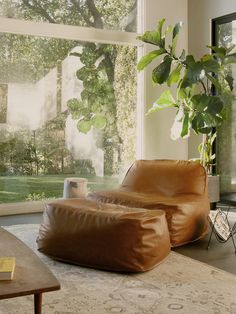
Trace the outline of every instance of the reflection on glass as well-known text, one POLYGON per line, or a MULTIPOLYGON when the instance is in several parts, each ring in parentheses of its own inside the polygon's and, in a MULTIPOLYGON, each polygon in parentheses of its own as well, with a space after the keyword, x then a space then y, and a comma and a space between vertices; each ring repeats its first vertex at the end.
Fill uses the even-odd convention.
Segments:
MULTIPOLYGON (((236 192, 236 101, 234 100, 228 108, 227 115, 227 119, 219 129, 217 135, 217 171, 220 175, 221 187, 221 193, 225 193, 236 192)), ((221 24, 217 27, 217 42, 219 46, 223 46, 228 48, 236 44, 236 21, 232 21, 232 22, 221 24)), ((230 74, 234 77, 233 87, 234 85, 234 91, 236 91, 236 65, 232 65, 229 69, 230 74)), ((236 52, 236 48, 234 48, 231 53, 236 52)))
POLYGON ((26 20, 41 21, 52 23, 91 27, 106 29, 121 30, 131 32, 136 32, 137 12, 137 0, 68 0, 53 0, 49 1, 41 0, 0 0, 0 16, 22 19, 26 20))
POLYGON ((0 123, 0 202, 13 202, 42 199, 62 196, 64 177, 81 176, 89 178, 89 186, 90 190, 114 187, 118 182, 118 177, 135 158, 136 94, 136 48, 124 46, 107 45, 91 43, 81 43, 73 41, 8 34, 0 34, 0 88, 2 109, 0 116, 4 121, 0 123))

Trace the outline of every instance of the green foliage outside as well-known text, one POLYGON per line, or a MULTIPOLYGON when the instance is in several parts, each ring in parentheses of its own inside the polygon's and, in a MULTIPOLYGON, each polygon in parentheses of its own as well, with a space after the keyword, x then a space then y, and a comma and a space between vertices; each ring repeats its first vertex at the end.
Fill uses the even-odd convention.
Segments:
MULTIPOLYGON (((72 41, 60 39, 46 38, 18 35, 4 33, 0 37, 0 84, 19 83, 33 84, 47 75, 51 69, 56 67, 60 75, 61 63, 69 55, 73 55, 72 49, 79 46, 83 48, 81 54, 77 54, 84 66, 80 69, 75 69, 77 78, 83 82, 84 89, 79 99, 73 99, 68 102, 68 110, 61 112, 61 77, 58 78, 57 109, 58 113, 57 117, 49 121, 41 128, 32 131, 24 129, 11 131, 3 136, 5 141, 0 141, 0 180, 6 180, 5 176, 11 175, 9 180, 19 176, 16 184, 20 184, 20 176, 38 176, 40 181, 41 175, 50 175, 59 174, 68 176, 68 174, 94 175, 94 169, 89 160, 73 160, 72 153, 65 148, 65 122, 69 112, 78 122, 78 130, 84 133, 88 132, 91 128, 97 129, 97 146, 103 149, 105 153, 105 174, 113 175, 118 173, 120 163, 127 158, 128 162, 134 161, 134 155, 136 79, 135 65, 136 49, 127 47, 72 41), (80 166, 84 167, 82 172, 80 166)), ((0 15, 22 19, 108 29, 121 29, 134 32, 136 20, 136 0, 122 1, 91 0, 79 1, 53 0, 49 2, 40 0, 2 0, 0 8, 0 15)), ((9 196, 10 201, 24 200, 28 194, 28 199, 40 198, 44 192, 36 190, 29 191, 23 198, 11 191, 5 199, 4 192, 8 187, 2 185, 1 190, 0 201, 4 201, 9 196)))
POLYGON ((131 48, 126 46, 122 47, 117 47, 117 54, 115 70, 115 81, 114 86, 116 99, 117 117, 117 127, 119 136, 121 140, 120 159, 123 167, 125 168, 132 163, 135 158, 136 146, 135 148, 136 140, 136 130, 135 126, 137 122, 136 107, 137 100, 136 99, 136 86, 137 82, 136 71, 136 65, 137 61, 136 54, 136 47, 131 48))
POLYGON ((102 139, 100 147, 104 149, 105 155, 105 174, 112 174, 113 172, 114 153, 120 140, 117 131, 117 126, 115 122, 116 118, 116 101, 114 93, 114 67, 116 60, 116 46, 108 45, 99 45, 87 43, 81 53, 72 53, 72 55, 79 57, 84 66, 76 71, 76 75, 79 80, 83 82, 84 89, 79 98, 75 98, 68 101, 68 105, 69 111, 74 119, 78 120, 77 125, 78 130, 83 133, 87 133, 93 128, 101 130, 100 135, 102 139), (110 144, 112 144, 112 149, 110 149, 110 144))
MULTIPOLYGON (((64 179, 68 177, 68 175, 47 175, 43 176, 18 176, 0 177, 0 197, 1 203, 11 203, 24 201, 41 200, 56 198, 62 198, 63 192, 64 179)), ((110 177, 103 177, 87 176, 83 175, 83 177, 88 179, 88 190, 91 191, 114 188, 118 186, 118 179, 110 177)), ((73 175, 69 175, 69 177, 73 177, 73 175)))
POLYGON ((128 14, 133 13, 136 17, 136 0, 81 0, 52 0, 48 1, 42 0, 1 0, 0 15, 11 18, 16 18, 20 19, 54 23, 61 24, 90 27, 119 30, 122 29, 129 31, 136 31, 136 18, 132 19, 132 23, 126 23, 122 21, 128 14))
POLYGON ((75 173, 74 167, 75 163, 70 152, 65 147, 65 138, 64 134, 65 120, 66 114, 62 114, 46 123, 43 128, 36 130, 37 131, 23 130, 12 133, 10 139, 0 143, 0 176, 9 175, 32 175, 45 174, 68 173, 75 173))
MULTIPOLYGON (((235 125, 235 98, 233 102, 228 108, 227 118, 217 130, 217 141, 216 150, 217 168, 217 172, 220 176, 220 189, 221 193, 227 193, 230 191, 235 190, 232 183, 232 179, 236 178, 235 155, 234 135, 235 125)), ((224 47, 228 48, 232 46, 232 42, 234 42, 234 33, 233 22, 222 24, 217 27, 217 44, 224 47)), ((229 65, 229 72, 232 72, 234 75, 235 80, 235 70, 231 71, 232 65, 229 65)), ((234 48, 233 52, 236 52, 236 48, 234 48)), ((234 70, 236 65, 233 65, 234 70)), ((236 91, 233 92, 236 93, 236 91)))
POLYGON ((120 161, 131 163, 134 159, 135 154, 136 96, 136 73, 135 69, 136 61, 136 48, 117 46, 88 44, 83 50, 82 54, 76 53, 72 55, 79 57, 85 66, 76 71, 77 78, 83 82, 84 89, 81 95, 81 99, 72 99, 68 101, 68 107, 73 118, 78 120, 77 128, 80 132, 87 133, 93 128, 100 130, 99 134, 103 141, 98 142, 98 146, 104 150, 105 154, 105 174, 112 174, 117 173, 120 161), (110 55, 109 60, 106 60, 106 54, 110 55))

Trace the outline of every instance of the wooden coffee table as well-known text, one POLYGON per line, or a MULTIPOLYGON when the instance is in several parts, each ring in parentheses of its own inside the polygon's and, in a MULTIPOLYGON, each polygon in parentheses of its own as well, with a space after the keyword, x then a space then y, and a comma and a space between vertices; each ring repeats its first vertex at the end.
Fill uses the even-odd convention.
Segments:
POLYGON ((16 256, 16 265, 13 280, 9 281, 0 281, 0 299, 4 299, 30 295, 34 295, 34 314, 42 314, 42 293, 61 289, 58 281, 52 273, 32 250, 12 234, 0 227, 0 256, 16 256))

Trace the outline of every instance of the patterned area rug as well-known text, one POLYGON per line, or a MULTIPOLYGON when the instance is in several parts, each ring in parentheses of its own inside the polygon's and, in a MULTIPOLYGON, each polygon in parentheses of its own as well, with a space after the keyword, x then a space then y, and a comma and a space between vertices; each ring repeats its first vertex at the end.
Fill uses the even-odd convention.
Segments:
MULTIPOLYGON (((124 313, 133 314, 170 314, 174 313, 181 314, 197 314, 201 313, 214 314, 236 313, 236 276, 173 252, 166 258, 164 262, 154 269, 145 273, 131 275, 108 272, 56 262, 50 259, 37 251, 35 241, 39 225, 18 225, 4 228, 11 232, 32 248, 49 267, 61 283, 61 290, 43 294, 43 314, 85 314, 89 313, 98 314, 124 313)), ((32 296, 0 300, 0 314, 33 314, 33 300, 32 296)))

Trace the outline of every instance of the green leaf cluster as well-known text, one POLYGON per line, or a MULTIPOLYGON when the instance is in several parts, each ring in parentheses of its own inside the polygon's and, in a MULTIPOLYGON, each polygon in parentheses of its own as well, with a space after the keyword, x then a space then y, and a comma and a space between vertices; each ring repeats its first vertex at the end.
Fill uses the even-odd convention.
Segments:
POLYGON ((113 81, 108 79, 109 73, 107 73, 107 66, 105 56, 107 52, 107 45, 97 45, 92 43, 86 45, 83 49, 81 53, 72 53, 71 55, 79 57, 84 66, 77 70, 76 73, 77 78, 83 82, 84 89, 81 93, 81 99, 71 99, 66 103, 73 119, 78 119, 77 127, 80 132, 86 133, 90 131, 92 127, 102 130, 106 128, 106 126, 114 122, 112 118, 113 114, 115 101, 113 85, 113 81))
POLYGON ((169 87, 175 83, 177 90, 176 95, 172 95, 169 89, 165 90, 155 102, 147 113, 152 113, 166 108, 175 107, 177 108, 176 120, 182 124, 181 137, 187 136, 191 129, 198 134, 209 134, 213 128, 219 126, 225 118, 225 113, 232 100, 233 79, 231 74, 228 69, 229 64, 236 63, 236 53, 232 52, 234 47, 229 48, 208 46, 213 52, 205 55, 197 61, 192 55, 186 55, 184 50, 178 55, 177 48, 178 37, 183 24, 179 22, 174 27, 170 26, 163 30, 165 19, 159 21, 156 29, 152 31, 148 31, 138 38, 144 42, 155 46, 155 50, 150 52, 139 60, 137 68, 140 71, 144 69, 150 64, 156 62, 152 74, 152 80, 154 84, 160 85, 165 84, 169 87), (170 44, 166 45, 168 36, 170 44))

